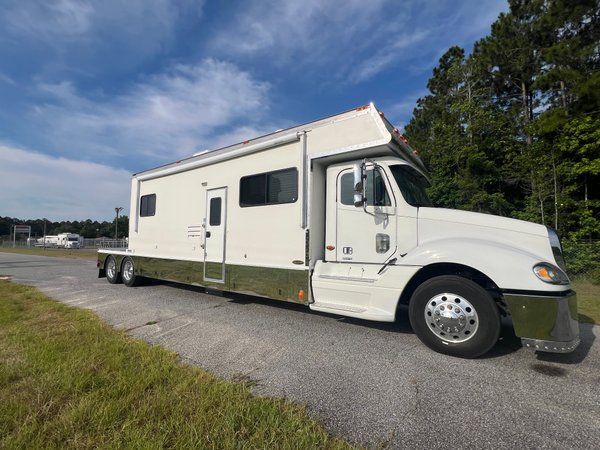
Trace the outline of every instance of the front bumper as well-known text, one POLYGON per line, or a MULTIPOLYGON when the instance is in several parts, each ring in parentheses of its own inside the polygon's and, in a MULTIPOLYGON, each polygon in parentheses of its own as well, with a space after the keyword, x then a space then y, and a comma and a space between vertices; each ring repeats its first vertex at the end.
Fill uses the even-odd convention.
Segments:
POLYGON ((521 338, 524 346, 536 350, 548 352, 566 353, 571 352, 579 345, 579 329, 576 292, 569 291, 548 296, 543 295, 512 293, 505 293, 504 295, 513 323, 515 334, 521 338))

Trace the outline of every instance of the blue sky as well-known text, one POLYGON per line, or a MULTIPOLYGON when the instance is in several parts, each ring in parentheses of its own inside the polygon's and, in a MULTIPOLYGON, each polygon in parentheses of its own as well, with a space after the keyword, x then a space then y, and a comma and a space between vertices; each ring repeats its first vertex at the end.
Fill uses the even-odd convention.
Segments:
POLYGON ((474 42, 489 33, 491 23, 508 7, 506 1, 494 0, 368 0, 265 0, 259 1, 153 0, 4 0, 0 17, 0 216, 58 220, 113 219, 115 205, 129 209, 130 174, 209 149, 213 149, 373 102, 400 128, 409 121, 417 98, 427 94, 426 84, 440 56, 452 45, 460 45, 470 51, 474 42))

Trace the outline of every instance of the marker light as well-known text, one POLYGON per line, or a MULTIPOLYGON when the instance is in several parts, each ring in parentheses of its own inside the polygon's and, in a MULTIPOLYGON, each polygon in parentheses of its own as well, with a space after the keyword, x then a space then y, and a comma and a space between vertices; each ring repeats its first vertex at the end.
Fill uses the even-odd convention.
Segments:
POLYGON ((564 285, 569 284, 569 280, 566 274, 559 268, 547 263, 539 263, 534 266, 533 270, 536 276, 541 280, 547 283, 554 284, 559 284, 564 285))

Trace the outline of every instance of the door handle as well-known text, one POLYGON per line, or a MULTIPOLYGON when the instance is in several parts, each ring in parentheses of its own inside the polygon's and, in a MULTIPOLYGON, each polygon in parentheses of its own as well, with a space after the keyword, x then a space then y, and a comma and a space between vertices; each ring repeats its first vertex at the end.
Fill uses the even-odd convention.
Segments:
POLYGON ((206 238, 210 238, 211 236, 211 232, 209 231, 207 231, 205 235, 206 238))

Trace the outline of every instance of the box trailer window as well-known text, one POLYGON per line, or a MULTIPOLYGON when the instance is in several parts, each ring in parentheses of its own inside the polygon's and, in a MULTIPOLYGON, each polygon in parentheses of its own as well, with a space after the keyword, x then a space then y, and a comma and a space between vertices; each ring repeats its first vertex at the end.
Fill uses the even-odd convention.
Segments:
POLYGON ((210 203, 209 225, 214 226, 219 226, 221 223, 221 197, 211 198, 210 203))
MULTIPOLYGON (((367 182, 366 191, 367 205, 374 206, 390 206, 391 202, 390 197, 386 189, 384 180, 379 170, 369 170, 367 173, 367 182)), ((341 183, 341 187, 340 200, 343 205, 354 205, 354 187, 353 172, 342 174, 341 183)))
POLYGON ((240 206, 243 207, 267 205, 287 203, 292 203, 296 201, 298 197, 298 171, 294 168, 276 171, 243 177, 240 179, 240 206))
POLYGON ((148 195, 141 196, 140 207, 140 216, 142 217, 151 216, 155 216, 156 202, 156 194, 152 194, 148 195))

